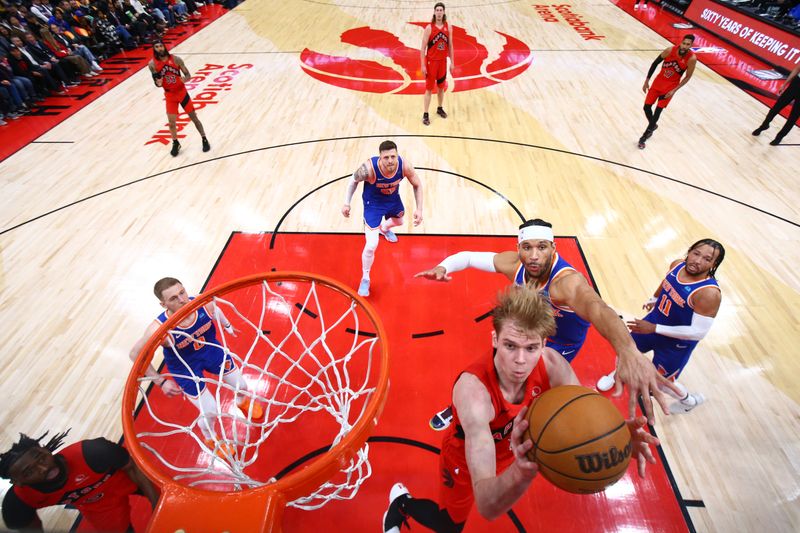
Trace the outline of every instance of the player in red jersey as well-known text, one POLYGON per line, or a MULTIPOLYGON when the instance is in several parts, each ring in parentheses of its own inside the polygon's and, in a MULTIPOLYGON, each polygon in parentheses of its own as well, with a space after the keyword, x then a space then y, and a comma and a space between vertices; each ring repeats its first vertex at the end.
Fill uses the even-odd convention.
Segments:
POLYGON ((686 34, 679 45, 667 48, 655 59, 650 68, 642 90, 646 93, 644 109, 648 122, 648 126, 639 140, 638 147, 644 150, 647 141, 658 127, 657 122, 664 108, 668 105, 675 93, 691 79, 696 65, 696 55, 690 50, 695 39, 694 35, 686 34), (654 73, 656 68, 662 61, 664 62, 661 71, 654 81, 652 87, 649 84, 650 79, 654 73), (655 113, 650 108, 657 101, 655 113), (684 73, 687 74, 681 79, 684 73))
POLYGON ((424 98, 423 124, 429 125, 430 121, 428 112, 433 88, 437 86, 437 99, 438 103, 437 114, 443 118, 447 118, 447 114, 442 107, 446 84, 447 58, 450 57, 450 72, 453 76, 454 60, 452 29, 447 22, 447 17, 445 13, 445 5, 439 1, 435 6, 431 24, 425 28, 422 41, 421 56, 422 72, 426 82, 426 88, 424 98))
MULTIPOLYGON (((513 285, 500 294, 493 316, 492 344, 494 356, 485 356, 466 368, 458 377, 452 390, 454 421, 443 438, 439 469, 441 476, 438 504, 432 500, 413 498, 402 483, 395 484, 390 493, 390 505, 384 517, 384 533, 398 533, 400 526, 409 517, 437 532, 458 532, 462 531, 474 501, 481 515, 490 521, 508 511, 527 489, 538 472, 538 467, 525 456, 533 445, 530 439, 523 441, 523 435, 528 425, 524 415, 531 401, 552 387, 580 383, 569 364, 558 352, 545 347, 544 340, 556 330, 551 305, 537 292, 513 285)), ((658 444, 658 439, 641 429, 647 419, 640 417, 627 423, 633 438, 632 453, 639 463, 639 474, 643 477, 646 462, 656 462, 648 444, 658 444)))
POLYGON ((71 505, 80 511, 84 519, 96 530, 114 532, 130 530, 131 522, 129 496, 138 492, 149 499, 154 508, 160 495, 147 477, 138 469, 125 448, 103 438, 84 440, 68 446, 58 453, 54 454, 69 431, 53 436, 43 447, 39 443, 47 433, 35 440, 21 433, 19 441, 0 457, 0 477, 12 480, 12 485, 3 499, 2 514, 6 526, 12 529, 42 529, 42 524, 35 510, 55 505, 71 505))
POLYGON ((164 89, 165 93, 167 115, 169 123, 169 127, 173 142, 171 152, 171 156, 177 156, 181 146, 177 137, 177 128, 176 124, 179 104, 187 113, 201 135, 203 152, 210 151, 210 145, 206 137, 203 126, 196 114, 194 106, 184 84, 192 76, 180 57, 170 54, 163 42, 158 41, 153 44, 154 59, 149 62, 148 66, 152 74, 155 85, 164 89))

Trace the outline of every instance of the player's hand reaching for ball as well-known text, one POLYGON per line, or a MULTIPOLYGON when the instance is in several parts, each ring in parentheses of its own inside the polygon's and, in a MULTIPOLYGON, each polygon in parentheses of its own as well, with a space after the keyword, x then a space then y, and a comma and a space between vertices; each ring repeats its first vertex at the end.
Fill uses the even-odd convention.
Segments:
POLYGON ((526 431, 529 424, 525 417, 528 408, 527 406, 522 408, 515 418, 511 436, 511 447, 515 457, 515 464, 524 478, 529 480, 534 478, 538 472, 538 465, 529 459, 528 453, 533 447, 533 443, 530 438, 525 439, 526 431))
POLYGON ((420 272, 414 275, 415 278, 419 277, 423 277, 430 280, 439 281, 451 281, 451 276, 447 275, 445 267, 438 266, 432 269, 420 272))
POLYGON ((345 204, 342 208, 341 211, 342 215, 347 218, 349 218, 350 214, 350 210, 351 208, 349 204, 345 204))
POLYGON ((646 422, 646 418, 642 416, 632 419, 627 419, 626 423, 631 434, 631 453, 637 462, 639 476, 644 478, 647 463, 656 464, 656 460, 650 445, 659 446, 660 442, 656 437, 644 429, 646 422))

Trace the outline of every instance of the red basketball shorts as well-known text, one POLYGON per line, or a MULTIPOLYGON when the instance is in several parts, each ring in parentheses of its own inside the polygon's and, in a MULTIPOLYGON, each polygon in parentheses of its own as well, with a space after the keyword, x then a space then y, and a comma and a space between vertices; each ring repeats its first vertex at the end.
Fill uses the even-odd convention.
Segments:
MULTIPOLYGON (((439 461, 440 477, 440 483, 439 500, 440 508, 446 510, 455 524, 464 523, 468 517, 474 502, 474 493, 470 474, 466 462, 463 445, 456 448, 448 445, 448 438, 455 439, 455 436, 444 437, 439 461)), ((496 471, 499 475, 514 462, 514 454, 503 454, 497 458, 496 471)))
POLYGON ((446 89, 446 83, 447 59, 442 60, 427 60, 426 63, 427 72, 426 81, 426 91, 433 91, 434 87, 437 86, 441 89, 446 89))
POLYGON ((664 98, 664 95, 673 90, 677 86, 664 87, 660 87, 653 85, 648 91, 645 98, 645 105, 650 106, 658 100, 657 107, 664 108, 668 105, 671 99, 664 98))
POLYGON ((181 93, 174 94, 168 93, 165 94, 166 104, 166 111, 168 115, 177 115, 179 110, 178 108, 179 104, 188 114, 195 110, 193 103, 187 91, 181 93))

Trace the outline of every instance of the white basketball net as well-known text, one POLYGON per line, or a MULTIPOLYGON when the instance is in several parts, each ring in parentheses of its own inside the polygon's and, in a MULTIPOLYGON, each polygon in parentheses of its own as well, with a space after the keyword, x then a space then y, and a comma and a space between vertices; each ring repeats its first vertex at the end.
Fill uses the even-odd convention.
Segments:
MULTIPOLYGON (((247 379, 249 391, 223 381, 223 369, 213 377, 195 375, 173 346, 172 351, 187 369, 181 376, 209 385, 215 399, 215 412, 200 412, 189 402, 182 403, 180 409, 198 413, 197 419, 187 425, 166 419, 144 391, 152 378, 139 377, 139 389, 144 405, 156 428, 136 433, 140 443, 183 484, 215 490, 231 491, 268 484, 276 479, 254 479, 251 467, 260 459, 268 462, 270 451, 269 437, 283 425, 290 425, 310 413, 325 413, 339 425, 338 433, 325 438, 331 447, 341 441, 361 418, 375 389, 373 351, 380 341, 372 323, 354 299, 336 294, 345 311, 332 322, 328 323, 317 291, 334 294, 326 285, 312 281, 285 280, 278 282, 262 281, 260 285, 261 305, 251 299, 248 305, 256 311, 242 313, 228 300, 215 297, 213 301, 238 331, 236 335, 238 352, 229 347, 233 337, 215 320, 219 345, 195 338, 193 342, 221 348, 230 355, 247 379), (198 464, 181 464, 181 460, 173 458, 163 443, 181 437, 204 451, 198 464), (266 416, 256 424, 251 412, 246 416, 234 405, 227 409, 223 405, 244 396, 260 403, 266 416), (267 331, 276 315, 281 317, 289 331, 281 340, 274 340, 267 331), (288 285, 300 291, 308 287, 303 302, 293 306, 279 291, 288 285), (218 434, 214 449, 207 446, 198 424, 213 422, 218 434), (338 340, 330 345, 328 341, 334 331, 338 340), (366 332, 360 328, 360 321, 365 322, 366 332), (313 332, 313 339, 303 337, 313 332)), ((365 443, 346 467, 312 493, 287 504, 302 509, 315 509, 334 499, 352 499, 372 471, 368 459, 369 446, 365 443)), ((315 431, 315 425, 304 425, 300 420, 293 431, 315 431)), ((170 330, 175 340, 190 337, 181 330, 170 330)), ((177 402, 179 397, 160 401, 177 402)), ((164 371, 163 376, 175 377, 164 371)))

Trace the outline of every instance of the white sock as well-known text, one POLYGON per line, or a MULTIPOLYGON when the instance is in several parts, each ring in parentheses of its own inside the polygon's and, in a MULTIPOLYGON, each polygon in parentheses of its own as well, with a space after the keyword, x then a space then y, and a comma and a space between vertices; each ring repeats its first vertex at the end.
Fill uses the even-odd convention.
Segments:
POLYGON ((379 238, 378 236, 379 230, 366 229, 365 233, 366 243, 362 253, 362 279, 369 279, 371 267, 374 261, 375 251, 378 245, 379 238))

